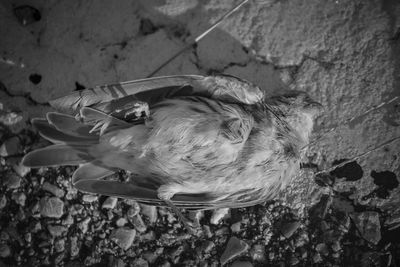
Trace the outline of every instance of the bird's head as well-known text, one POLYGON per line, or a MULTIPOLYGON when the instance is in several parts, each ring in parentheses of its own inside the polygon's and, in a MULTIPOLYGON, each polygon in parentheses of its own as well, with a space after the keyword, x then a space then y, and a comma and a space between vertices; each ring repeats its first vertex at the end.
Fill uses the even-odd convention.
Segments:
POLYGON ((320 114, 323 109, 322 105, 311 98, 306 92, 300 91, 291 90, 284 93, 280 95, 274 96, 269 99, 268 103, 289 126, 297 131, 302 137, 304 141, 308 142, 308 138, 311 133, 313 126, 314 120, 318 114, 320 114))

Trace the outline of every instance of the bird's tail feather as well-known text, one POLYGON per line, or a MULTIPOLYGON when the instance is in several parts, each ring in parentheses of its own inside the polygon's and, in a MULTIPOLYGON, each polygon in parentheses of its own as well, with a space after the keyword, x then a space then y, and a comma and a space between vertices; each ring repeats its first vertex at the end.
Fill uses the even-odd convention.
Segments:
POLYGON ((94 139, 98 138, 98 136, 89 132, 93 128, 89 125, 86 125, 80 122, 73 116, 56 112, 48 112, 46 116, 48 123, 53 126, 59 131, 65 134, 83 138, 94 139))
MULTIPOLYGON (((77 131, 76 134, 70 134, 72 129, 63 132, 59 130, 54 126, 50 124, 46 119, 32 119, 32 123, 39 132, 41 136, 50 141, 57 144, 81 145, 86 144, 86 145, 93 144, 97 144, 99 137, 95 135, 79 135, 77 131)), ((62 129, 60 125, 63 123, 57 122, 57 128, 62 129)))
POLYGON ((95 161, 87 163, 86 163, 80 166, 74 173, 72 177, 72 183, 74 184, 80 181, 85 180, 97 180, 108 176, 113 174, 116 170, 100 165, 95 161))
POLYGON ((81 146, 83 147, 75 146, 71 146, 63 144, 56 144, 44 148, 38 149, 27 154, 22 160, 22 164, 29 167, 48 167, 55 166, 76 165, 84 163, 90 161, 94 160, 86 151, 88 146, 81 146))

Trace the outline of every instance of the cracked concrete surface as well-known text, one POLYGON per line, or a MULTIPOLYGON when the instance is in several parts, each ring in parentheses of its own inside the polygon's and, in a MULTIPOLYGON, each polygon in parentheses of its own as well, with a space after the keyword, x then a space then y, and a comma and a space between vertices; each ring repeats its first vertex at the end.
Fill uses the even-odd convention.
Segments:
MULTIPOLYGON (((333 125, 340 125, 335 132, 328 134, 308 150, 308 160, 320 166, 330 166, 334 160, 350 158, 400 134, 399 101, 362 117, 350 125, 341 125, 346 118, 362 114, 367 109, 400 94, 400 38, 400 4, 396 1, 361 0, 261 1, 252 1, 230 17, 217 29, 203 40, 193 49, 186 52, 160 71, 157 75, 186 74, 203 74, 222 72, 235 75, 252 81, 272 94, 286 87, 307 91, 325 107, 325 113, 319 117, 316 135, 323 134, 333 125)), ((46 103, 52 98, 73 91, 80 86, 89 87, 102 84, 144 78, 162 63, 232 7, 232 1, 184 1, 180 0, 152 1, 59 1, 7 0, 0 3, 0 37, 0 57, 25 64, 24 68, 0 63, 0 98, 5 110, 19 111, 24 118, 13 130, 18 131, 29 126, 29 119, 43 114, 51 108, 46 103), (41 11, 41 21, 25 26, 19 24, 12 12, 12 7, 21 4, 31 4, 41 11), (36 84, 29 79, 30 75, 40 75, 40 81, 36 84)), ((357 189, 351 196, 358 202, 400 212, 400 188, 395 188, 388 199, 362 198, 376 187, 370 175, 372 170, 379 171, 390 170, 400 176, 400 143, 396 142, 363 158, 358 162, 364 170, 364 178, 350 183, 357 189)))

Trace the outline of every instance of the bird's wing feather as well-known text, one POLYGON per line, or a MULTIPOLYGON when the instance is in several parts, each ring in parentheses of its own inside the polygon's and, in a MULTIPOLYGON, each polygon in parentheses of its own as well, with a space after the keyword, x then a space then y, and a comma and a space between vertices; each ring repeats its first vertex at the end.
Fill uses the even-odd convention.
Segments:
MULTIPOLYGON (((75 184, 76 188, 81 191, 109 196, 135 200, 149 205, 166 206, 166 204, 163 200, 159 199, 157 190, 143 185, 138 185, 131 183, 127 183, 116 181, 94 180, 82 180, 75 184)), ((264 201, 259 199, 248 199, 234 202, 230 199, 219 200, 216 196, 205 194, 177 194, 170 200, 178 207, 193 210, 204 210, 229 207, 235 207, 235 208, 251 206, 264 201)))
POLYGON ((31 152, 24 156, 22 163, 24 166, 33 167, 45 167, 56 166, 77 165, 89 161, 94 160, 88 154, 84 152, 85 147, 72 147, 67 145, 61 144, 56 144, 40 149, 35 150, 31 152))
POLYGON ((42 137, 54 143, 59 144, 74 144, 79 145, 83 143, 88 144, 94 144, 98 143, 98 136, 86 134, 83 135, 76 132, 74 134, 70 134, 70 131, 63 131, 58 130, 55 126, 51 125, 46 119, 41 119, 37 118, 32 120, 33 125, 39 132, 42 137))
POLYGON ((195 75, 181 75, 177 76, 168 76, 137 80, 109 85, 98 86, 94 88, 81 90, 65 96, 54 99, 50 103, 53 107, 63 112, 75 115, 80 108, 89 106, 106 112, 110 112, 115 109, 135 101, 141 101, 152 105, 166 98, 170 98, 176 96, 189 96, 196 95, 233 103, 253 104, 261 101, 264 96, 264 92, 254 85, 248 82, 232 76, 209 76, 207 77, 195 75))
POLYGON ((85 180, 98 180, 106 177, 115 173, 116 170, 114 169, 107 168, 98 164, 98 161, 94 161, 92 162, 86 163, 79 166, 79 167, 73 174, 72 179, 72 183, 74 184, 80 181, 85 180))

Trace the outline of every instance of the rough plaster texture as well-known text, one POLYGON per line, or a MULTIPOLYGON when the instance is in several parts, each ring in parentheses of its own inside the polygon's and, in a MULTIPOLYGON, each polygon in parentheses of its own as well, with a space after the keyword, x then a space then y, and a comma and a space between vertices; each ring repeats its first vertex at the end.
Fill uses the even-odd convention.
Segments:
MULTIPOLYGON (((341 125, 346 118, 361 114, 371 107, 400 94, 400 46, 399 42, 400 14, 400 5, 397 1, 351 0, 326 1, 284 0, 278 1, 253 1, 237 12, 193 49, 185 53, 160 71, 157 75, 178 74, 206 74, 218 71, 236 75, 256 83, 269 92, 273 93, 283 88, 283 82, 293 89, 305 90, 324 105, 326 111, 318 120, 316 135, 323 134, 332 126, 340 125, 336 131, 328 134, 308 150, 309 160, 321 166, 330 166, 334 160, 350 158, 400 134, 399 104, 393 104, 360 118, 350 125, 341 125)), ((145 77, 233 6, 231 1, 185 1, 179 0, 157 1, 19 1, 3 1, 0 5, 0 37, 0 57, 24 64, 24 68, 0 63, 0 80, 4 85, 0 91, 0 98, 5 110, 19 111, 25 117, 14 130, 25 128, 28 120, 50 110, 47 101, 52 98, 72 91, 79 85, 87 87, 145 77), (24 27, 18 23, 11 11, 13 4, 32 4, 41 11, 43 20, 24 27), (42 78, 38 84, 33 84, 29 79, 30 74, 39 74, 42 78), (144 19, 150 20, 153 24, 149 31, 142 28, 144 19)), ((357 202, 393 209, 399 209, 400 188, 394 189, 388 199, 361 198, 376 188, 369 172, 388 170, 395 172, 399 178, 400 168, 400 141, 377 151, 358 161, 364 171, 364 177, 358 181, 348 182, 341 187, 339 181, 336 190, 349 190, 349 185, 357 188, 352 196, 357 202)), ((303 182, 298 183, 290 192, 305 196, 312 175, 302 175, 303 182)))

